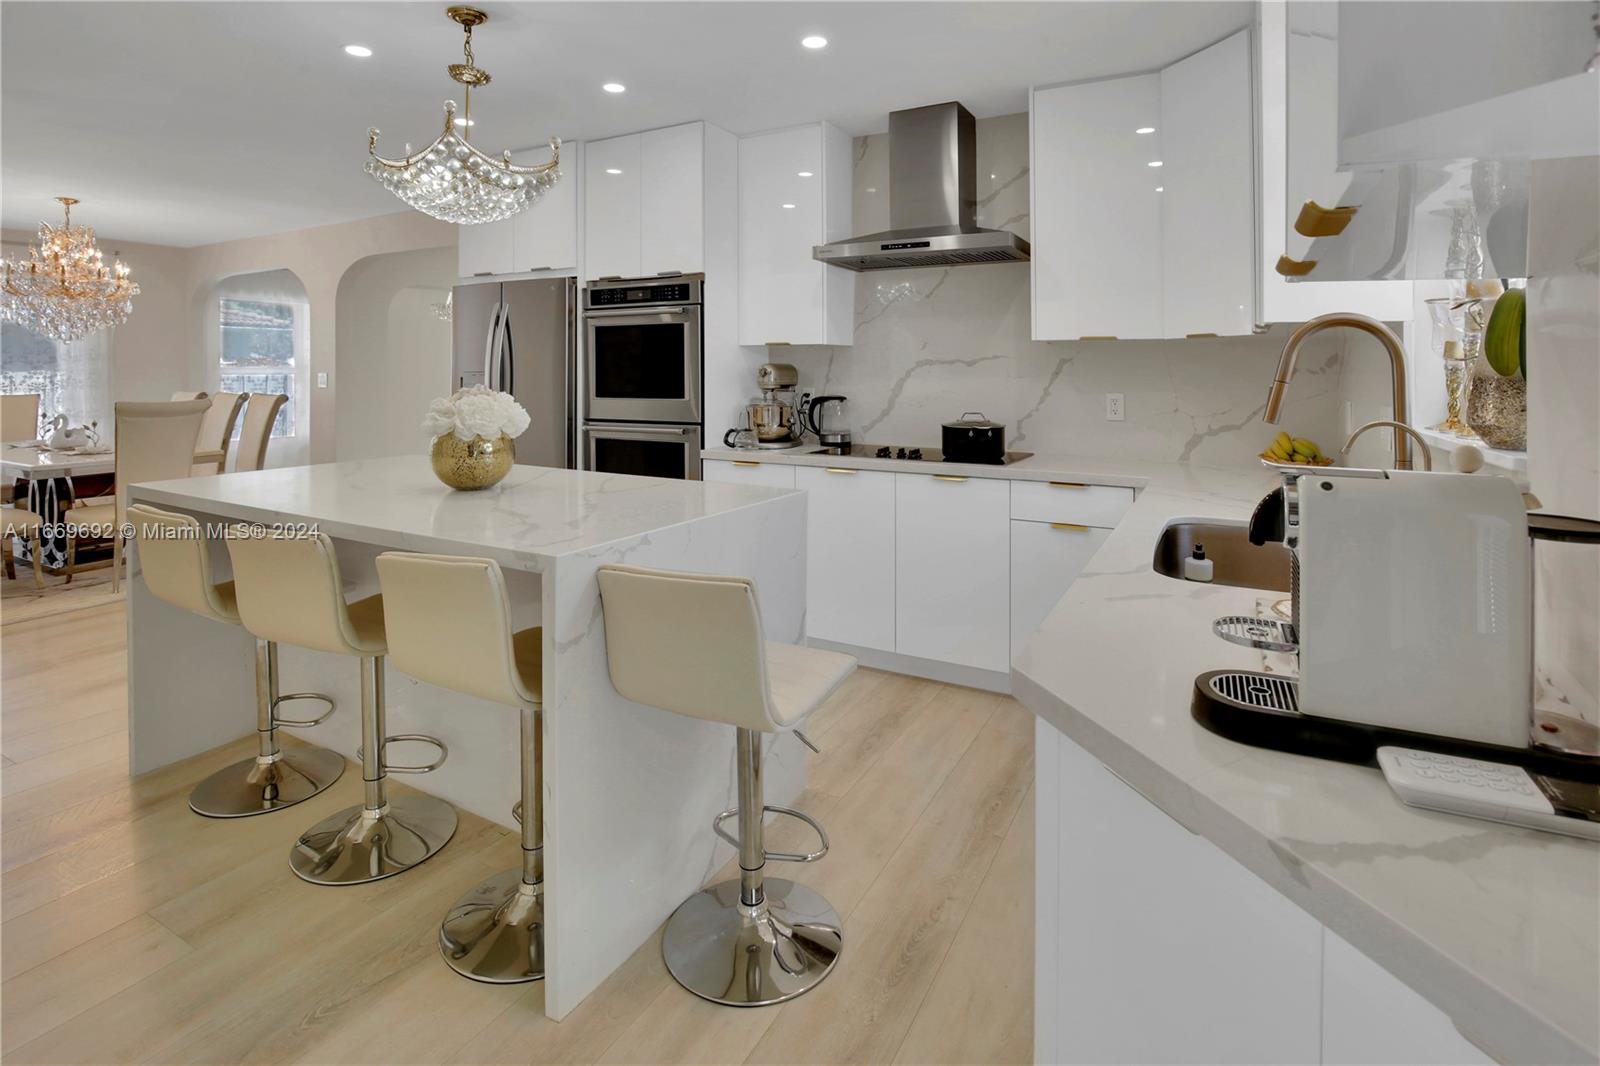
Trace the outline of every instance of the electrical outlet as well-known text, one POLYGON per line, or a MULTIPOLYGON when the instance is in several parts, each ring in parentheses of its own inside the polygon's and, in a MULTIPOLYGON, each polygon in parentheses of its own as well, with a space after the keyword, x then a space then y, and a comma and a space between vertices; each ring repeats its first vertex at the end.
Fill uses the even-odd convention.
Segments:
POLYGON ((1107 393, 1105 398, 1106 406, 1106 421, 1124 421, 1124 396, 1120 393, 1107 393))
POLYGON ((316 376, 317 384, 317 388, 327 388, 328 384, 328 376, 326 372, 318 372, 316 376))

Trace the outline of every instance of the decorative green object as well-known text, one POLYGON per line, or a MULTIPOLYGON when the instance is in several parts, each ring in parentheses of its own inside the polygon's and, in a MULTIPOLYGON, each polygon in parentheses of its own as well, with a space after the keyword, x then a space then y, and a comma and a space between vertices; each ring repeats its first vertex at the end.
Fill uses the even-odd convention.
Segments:
POLYGON ((1502 377, 1526 376, 1526 299, 1524 289, 1508 289, 1496 301, 1486 329, 1483 353, 1491 368, 1502 377))

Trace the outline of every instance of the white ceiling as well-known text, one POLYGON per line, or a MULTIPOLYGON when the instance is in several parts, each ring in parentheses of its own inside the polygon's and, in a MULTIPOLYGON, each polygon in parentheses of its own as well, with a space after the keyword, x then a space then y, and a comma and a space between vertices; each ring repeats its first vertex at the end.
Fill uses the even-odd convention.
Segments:
MULTIPOLYGON (((442 104, 462 91, 443 71, 460 57, 461 31, 444 17, 444 2, 8 2, 0 6, 0 223, 29 230, 57 211, 50 197, 66 193, 84 200, 78 216, 105 235, 124 240, 189 246, 389 213, 401 204, 362 173, 369 125, 383 129, 380 148, 395 156, 406 141, 425 145, 442 129, 442 104), (375 54, 364 61, 343 54, 345 43, 365 43, 375 54)), ((697 119, 743 134, 826 118, 856 135, 883 131, 888 110, 956 98, 981 118, 1025 110, 1027 86, 1154 69, 1246 25, 1248 2, 849 2, 591 2, 483 3, 491 18, 475 35, 476 58, 495 80, 474 96, 474 141, 490 152, 541 144, 549 134, 588 139, 697 119), (810 52, 797 43, 808 32, 827 36, 828 48, 810 52), (600 90, 611 79, 628 85, 622 96, 600 90)))

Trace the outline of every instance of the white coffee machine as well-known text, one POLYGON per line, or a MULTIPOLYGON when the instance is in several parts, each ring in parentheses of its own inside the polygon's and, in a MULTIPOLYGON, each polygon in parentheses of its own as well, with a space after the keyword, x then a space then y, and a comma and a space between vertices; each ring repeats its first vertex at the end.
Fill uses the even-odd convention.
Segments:
POLYGON ((1481 475, 1342 469, 1285 475, 1279 531, 1293 558, 1293 609, 1299 660, 1299 711, 1307 715, 1518 748, 1529 746, 1532 657, 1532 605, 1529 524, 1522 493, 1510 479, 1481 475))

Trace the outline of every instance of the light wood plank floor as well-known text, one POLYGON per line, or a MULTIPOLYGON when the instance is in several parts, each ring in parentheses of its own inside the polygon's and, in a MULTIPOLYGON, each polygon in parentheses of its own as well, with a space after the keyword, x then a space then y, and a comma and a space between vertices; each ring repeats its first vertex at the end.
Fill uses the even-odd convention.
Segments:
MULTIPOLYGON (((197 818, 184 803, 191 785, 217 766, 250 753, 251 738, 136 779, 126 775, 124 606, 106 602, 63 613, 4 618, 0 636, 0 1050, 5 1062, 628 1063, 1018 1063, 1031 1061, 1033 915, 1032 718, 1009 698, 868 670, 859 670, 807 730, 824 750, 809 765, 809 788, 798 804, 828 825, 834 848, 821 864, 769 872, 803 880, 827 895, 846 920, 846 947, 837 971, 814 992, 780 1007, 744 1010, 713 1006, 685 992, 667 975, 654 937, 560 1025, 542 1015, 542 984, 495 988, 461 979, 437 957, 436 924, 452 900, 478 879, 518 861, 512 834, 469 814, 442 855, 403 877, 343 890, 306 886, 288 871, 286 853, 294 831, 359 798, 359 774, 349 772, 329 791, 284 814, 232 821, 197 818)), ((771 835, 774 848, 803 844, 801 829, 780 823, 771 835)))

